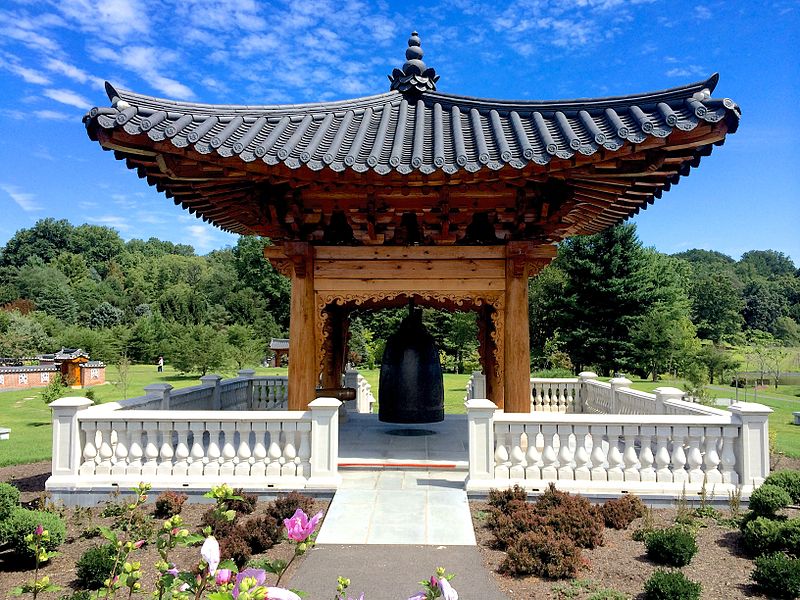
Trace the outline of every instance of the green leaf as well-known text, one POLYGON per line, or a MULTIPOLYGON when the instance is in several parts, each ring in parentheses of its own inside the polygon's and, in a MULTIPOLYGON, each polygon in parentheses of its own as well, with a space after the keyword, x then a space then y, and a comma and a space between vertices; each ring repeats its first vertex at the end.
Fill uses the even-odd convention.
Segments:
POLYGON ((227 559, 220 562, 217 569, 228 569, 235 573, 238 573, 238 568, 235 562, 231 559, 227 559))
POLYGON ((232 600, 232 592, 227 592, 217 591, 207 594, 206 597, 209 600, 232 600))

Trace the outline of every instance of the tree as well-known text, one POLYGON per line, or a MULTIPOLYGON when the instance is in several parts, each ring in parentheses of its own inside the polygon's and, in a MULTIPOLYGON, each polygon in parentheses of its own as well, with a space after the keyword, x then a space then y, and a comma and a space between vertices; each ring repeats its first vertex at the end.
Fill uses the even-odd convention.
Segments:
POLYGON ((765 278, 770 279, 786 275, 794 275, 796 268, 792 260, 782 252, 771 250, 752 250, 744 253, 737 265, 737 269, 745 278, 765 278))
POLYGON ((449 349, 451 349, 455 357, 455 365, 457 373, 464 373, 464 358, 474 352, 478 346, 478 342, 477 338, 478 334, 476 315, 474 312, 453 312, 449 314, 449 324, 447 327, 445 335, 445 342, 449 349))
POLYGON ((740 289, 740 284, 731 271, 717 270, 701 265, 693 265, 694 274, 689 292, 690 296, 692 317, 697 329, 699 338, 711 340, 715 345, 733 339, 741 330, 743 319, 741 315, 744 305, 740 289))
POLYGON ((16 358, 25 356, 30 357, 49 350, 53 343, 42 325, 31 317, 22 315, 16 311, 8 313, 0 313, 3 317, 0 329, 0 356, 16 358))
POLYGON ((698 360, 706 367, 708 374, 709 381, 712 385, 718 375, 718 380, 723 380, 725 372, 735 370, 741 365, 740 361, 734 358, 730 352, 723 346, 711 343, 705 343, 698 355, 698 360))
POLYGON ((220 369, 225 365, 228 355, 228 346, 224 334, 207 325, 194 325, 181 329, 173 339, 170 349, 168 361, 178 370, 185 373, 194 372, 199 372, 204 376, 208 371, 220 369))
POLYGON ((6 244, 0 256, 0 265, 20 267, 33 257, 38 258, 45 263, 51 262, 62 252, 71 248, 73 226, 66 220, 56 220, 52 218, 47 218, 36 222, 32 228, 19 230, 6 244))
POLYGON ((107 302, 101 302, 92 312, 89 318, 89 326, 94 329, 108 328, 122 323, 124 319, 124 312, 107 302))
POLYGON ((776 283, 762 279, 750 281, 745 287, 743 293, 744 305, 742 313, 747 329, 764 331, 771 334, 775 332, 775 327, 778 318, 787 314, 788 308, 787 301, 776 283))
POLYGON ((258 338, 252 328, 244 325, 234 324, 227 328, 226 332, 230 355, 238 369, 242 369, 247 365, 256 365, 265 355, 266 345, 263 339, 258 338))

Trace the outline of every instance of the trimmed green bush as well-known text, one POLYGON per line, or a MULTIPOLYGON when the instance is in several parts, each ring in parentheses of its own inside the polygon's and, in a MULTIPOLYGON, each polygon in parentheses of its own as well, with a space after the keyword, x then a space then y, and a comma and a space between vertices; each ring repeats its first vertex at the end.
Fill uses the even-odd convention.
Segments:
POLYGON ((800 559, 792 559, 783 553, 779 552, 759 557, 755 561, 755 568, 750 577, 762 592, 769 597, 790 600, 800 597, 800 559))
POLYGON ((800 517, 796 517, 782 523, 781 532, 783 549, 793 556, 800 558, 800 517))
POLYGON ((749 508, 755 514, 760 516, 771 517, 775 515, 778 511, 788 506, 791 502, 791 498, 788 492, 782 488, 775 485, 763 484, 751 494, 749 502, 749 508))
POLYGON ((50 540, 42 545, 49 551, 54 551, 64 542, 66 531, 65 523, 57 514, 41 511, 34 511, 16 507, 4 520, 0 520, 0 540, 8 544, 16 555, 21 559, 25 561, 33 562, 35 558, 34 553, 27 547, 26 536, 33 533, 38 525, 42 525, 49 533, 50 540))
POLYGON ((644 590, 644 600, 700 600, 702 587, 700 583, 694 582, 690 580, 680 571, 675 571, 657 570, 653 574, 645 583, 644 590))
POLYGON ((658 564, 677 567, 688 565, 698 550, 694 534, 689 530, 680 526, 674 526, 668 528, 654 531, 648 534, 645 539, 645 544, 648 557, 658 564))
POLYGON ((560 579, 574 577, 581 565, 581 554, 579 548, 567 537, 545 529, 526 533, 521 536, 508 550, 506 557, 499 567, 500 572, 515 576, 534 575, 550 579, 560 579))
POLYGON ((744 546, 747 552, 754 556, 759 556, 766 553, 776 551, 782 549, 783 543, 783 523, 764 517, 760 516, 745 523, 742 528, 744 546))
POLYGON ((0 483, 0 521, 6 519, 13 509, 19 507, 20 495, 19 490, 13 485, 6 483, 0 483))
POLYGON ((104 583, 110 576, 113 569, 117 552, 115 547, 111 544, 98 546, 87 549, 79 559, 76 564, 76 578, 83 588, 91 590, 96 590, 102 588, 104 583))
POLYGON ((800 471, 782 470, 770 474, 765 480, 764 485, 773 485, 784 489, 789 495, 793 504, 800 504, 800 471))

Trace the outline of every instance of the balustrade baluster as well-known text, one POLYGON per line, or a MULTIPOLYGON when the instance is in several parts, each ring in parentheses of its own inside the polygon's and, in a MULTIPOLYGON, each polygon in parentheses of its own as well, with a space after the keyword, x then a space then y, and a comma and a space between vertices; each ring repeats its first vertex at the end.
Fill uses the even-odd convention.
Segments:
POLYGON ((701 450, 703 432, 703 428, 697 427, 689 427, 689 451, 687 456, 687 460, 689 469, 689 483, 702 484, 704 478, 704 474, 701 468, 703 461, 701 450))
POLYGON ((625 449, 624 448, 623 459, 625 465, 624 474, 625 481, 640 481, 639 460, 636 451, 635 444, 638 433, 638 426, 634 425, 625 425, 623 429, 625 449))
POLYGON ((687 462, 686 453, 684 449, 684 444, 685 440, 688 435, 688 427, 682 426, 674 426, 672 433, 672 457, 671 455, 673 483, 684 484, 689 480, 688 472, 684 469, 687 462))
POLYGON ((722 434, 723 440, 721 458, 721 471, 723 482, 735 485, 739 485, 739 476, 736 467, 735 441, 739 436, 739 431, 737 426, 725 426, 722 430, 722 434))
POLYGON ((268 458, 269 462, 266 469, 267 476, 280 476, 281 472, 282 457, 283 453, 280 444, 280 439, 282 424, 281 422, 267 422, 267 429, 269 436, 268 458))
POLYGON ((297 422, 298 437, 300 438, 298 451, 298 455, 296 459, 297 465, 297 475, 307 479, 309 478, 311 469, 310 465, 311 447, 311 422, 297 422))
POLYGON ((521 438, 523 431, 523 426, 519 424, 512 424, 509 429, 511 442, 510 461, 511 464, 509 474, 511 479, 524 479, 525 475, 525 455, 521 447, 521 438))
POLYGON ((174 428, 177 438, 177 443, 175 449, 175 460, 172 472, 174 477, 184 477, 188 474, 190 450, 188 444, 189 423, 185 421, 175 421, 174 428))
POLYGON ((623 456, 619 449, 619 439, 622 432, 622 426, 610 425, 607 428, 608 442, 609 447, 607 456, 608 464, 608 481, 624 481, 623 462, 623 456))
POLYGON ((238 421, 235 425, 237 431, 239 435, 239 444, 236 453, 236 459, 237 463, 234 469, 234 476, 250 476, 252 453, 250 443, 251 422, 247 421, 238 421))
POLYGON ((147 441, 144 450, 144 455, 145 461, 142 467, 142 477, 149 479, 155 478, 157 471, 158 464, 157 460, 159 455, 159 449, 157 444, 158 440, 158 423, 154 422, 146 422, 142 425, 146 435, 147 441))
POLYGON ((705 468, 704 470, 707 483, 711 485, 723 482, 722 474, 719 469, 721 458, 717 447, 721 437, 721 429, 717 427, 707 427, 705 430, 705 445, 704 462, 705 468))
POLYGON ((265 443, 266 423, 262 421, 257 421, 252 423, 252 429, 254 433, 253 460, 253 464, 251 468, 251 477, 264 477, 266 474, 266 465, 267 451, 265 443))
POLYGON ((541 425, 543 440, 543 445, 542 460, 543 464, 542 471, 542 480, 557 480, 558 476, 558 466, 557 455, 554 446, 554 437, 557 431, 557 426, 553 425, 541 425))
POLYGON ((561 384, 554 384, 555 388, 556 396, 555 404, 556 404, 556 412, 563 414, 567 412, 566 396, 564 388, 561 384))
POLYGON ((655 457, 652 450, 653 439, 656 434, 656 426, 640 426, 640 453, 639 457, 640 465, 640 477, 642 482, 656 482, 656 471, 653 465, 655 461, 655 457))
POLYGON ((506 480, 510 478, 510 470, 509 435, 509 425, 500 425, 495 427, 495 451, 494 455, 495 461, 495 470, 494 468, 495 479, 499 479, 506 480))
POLYGON ((127 431, 127 423, 123 421, 117 421, 114 425, 116 433, 116 443, 114 449, 115 460, 111 468, 111 475, 117 477, 121 477, 125 475, 127 470, 128 448, 129 445, 127 431))
POLYGON ((219 472, 220 477, 225 478, 233 476, 235 467, 235 461, 237 454, 234 443, 235 433, 235 423, 227 422, 221 423, 221 429, 224 435, 224 442, 222 448, 220 469, 219 472))
POLYGON ((572 426, 568 424, 559 424, 557 427, 559 442, 558 463, 559 461, 558 475, 558 479, 569 480, 573 480, 575 476, 573 462, 573 451, 570 447, 570 435, 572 431, 572 426))
POLYGON ((96 443, 96 439, 97 425, 95 421, 86 420, 79 423, 85 439, 82 453, 83 461, 78 472, 82 476, 95 474, 96 465, 96 461, 98 453, 96 443))
POLYGON ((602 425, 592 425, 590 428, 590 434, 592 442, 592 450, 590 454, 591 464, 591 481, 608 481, 608 473, 606 461, 607 457, 603 447, 603 442, 606 431, 606 426, 602 425))
POLYGON ((591 480, 590 459, 590 455, 587 446, 589 427, 584 425, 575 425, 574 430, 576 448, 574 456, 575 464, 575 469, 574 474, 576 480, 585 481, 591 480))
POLYGON ((283 450, 283 464, 281 468, 281 476, 286 477, 294 477, 297 473, 297 467, 295 460, 297 456, 296 427, 296 422, 287 422, 282 425, 286 439, 283 450))
POLYGON ((528 444, 527 446, 526 457, 527 466, 525 470, 525 478, 531 480, 539 480, 541 477, 541 456, 537 447, 537 437, 539 429, 538 425, 529 423, 524 426, 528 444))
POLYGON ((673 482, 673 473, 670 469, 671 458, 669 450, 669 444, 671 429, 669 426, 658 426, 656 429, 656 450, 655 459, 657 468, 656 471, 656 482, 673 482))
POLYGON ((142 443, 143 431, 143 424, 139 422, 126 421, 126 425, 129 444, 128 458, 125 475, 129 477, 141 477, 143 450, 142 443))
POLYGON ((112 450, 110 442, 111 436, 111 423, 106 421, 98 421, 97 426, 98 448, 98 461, 95 470, 96 475, 110 475, 112 465, 111 460, 114 454, 112 450))
POLYGON ((159 422, 158 427, 160 433, 161 443, 159 454, 160 460, 155 474, 160 477, 169 477, 172 473, 172 461, 174 454, 172 443, 172 422, 159 422))
POLYGON ((534 393, 533 404, 534 404, 533 409, 535 411, 540 411, 544 410, 543 387, 540 383, 533 383, 533 395, 534 393))
POLYGON ((206 422, 206 428, 209 433, 209 441, 208 448, 206 453, 207 459, 204 472, 205 477, 217 478, 220 474, 220 465, 221 451, 219 446, 221 430, 220 422, 206 422))
POLYGON ((205 429, 205 423, 194 421, 190 421, 188 425, 192 436, 192 443, 190 453, 188 460, 188 464, 187 475, 195 477, 201 477, 204 472, 205 449, 203 444, 203 440, 205 429))

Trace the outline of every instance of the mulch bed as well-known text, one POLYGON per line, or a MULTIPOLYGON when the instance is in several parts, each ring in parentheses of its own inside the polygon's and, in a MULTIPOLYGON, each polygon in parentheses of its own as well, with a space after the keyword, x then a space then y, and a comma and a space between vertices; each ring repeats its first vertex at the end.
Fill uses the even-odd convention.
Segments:
MULTIPOLYGON (((40 570, 40 576, 49 575, 52 581, 63 588, 59 593, 46 595, 54 598, 70 594, 78 586, 75 580, 76 562, 88 548, 106 543, 102 537, 87 539, 81 538, 81 533, 92 527, 103 525, 110 526, 115 519, 111 517, 99 517, 105 505, 101 503, 89 509, 63 509, 67 530, 66 541, 58 550, 59 554, 40 570)), ((34 502, 44 495, 44 483, 49 476, 50 466, 48 462, 0 468, 0 480, 12 483, 21 490, 21 501, 25 503, 34 502)), ((33 577, 33 570, 27 565, 20 565, 17 559, 7 551, 0 553, 0 598, 9 597, 10 590, 33 577)), ((154 543, 150 543, 135 552, 135 560, 141 561, 143 570, 142 587, 148 593, 154 589, 158 577, 154 565, 160 559, 154 543)), ((171 560, 182 570, 191 570, 200 561, 200 547, 177 547, 171 554, 171 560)), ((185 503, 180 514, 187 529, 195 532, 204 512, 210 508, 211 504, 193 504, 185 503)), ((294 545, 284 541, 262 554, 253 555, 253 559, 278 558, 289 560, 294 552, 294 545)), ((243 517, 245 521, 252 517, 263 513, 266 502, 259 502, 254 513, 243 517)), ((321 511, 326 512, 329 502, 318 500, 314 504, 314 512, 321 511)), ((298 564, 302 561, 302 556, 293 564, 283 581, 289 581, 298 564)), ((132 493, 123 493, 115 502, 134 499, 132 493)), ((153 509, 152 502, 142 507, 146 514, 151 514, 153 509)), ((157 532, 163 520, 155 518, 152 523, 157 532)), ((274 584, 274 576, 268 574, 267 584, 274 584)))

